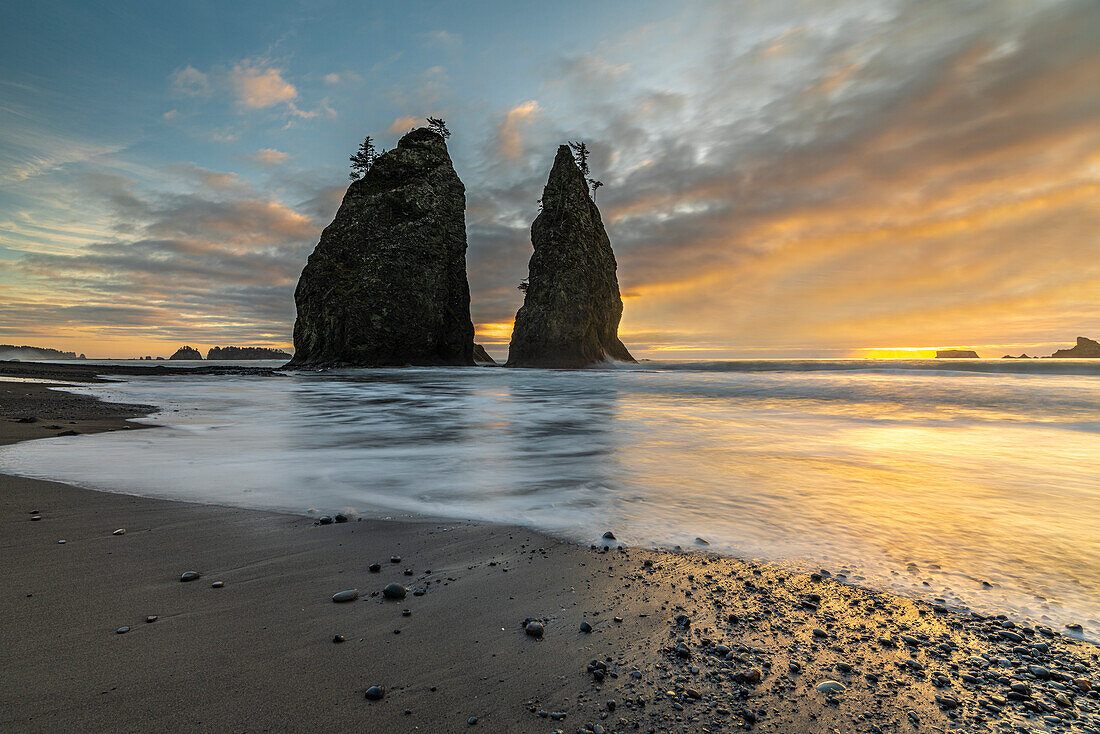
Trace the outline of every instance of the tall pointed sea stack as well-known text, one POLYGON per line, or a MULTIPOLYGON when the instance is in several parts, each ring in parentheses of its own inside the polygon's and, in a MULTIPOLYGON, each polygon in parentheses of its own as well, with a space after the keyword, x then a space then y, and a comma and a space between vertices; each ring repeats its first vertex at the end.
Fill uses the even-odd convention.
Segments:
POLYGON ((615 259, 597 207, 589 194, 588 184, 567 146, 561 145, 558 150, 542 199, 542 210, 532 225, 533 254, 529 263, 529 278, 523 305, 517 313, 510 345, 507 366, 525 367, 578 368, 608 360, 635 361, 617 335, 623 308, 617 281, 615 259))
POLYGON ((423 127, 407 133, 394 149, 379 156, 364 176, 349 187, 333 222, 324 230, 301 275, 295 294, 297 317, 295 324, 293 366, 473 365, 473 327, 470 316, 470 297, 466 271, 465 190, 453 167, 443 136, 423 127))

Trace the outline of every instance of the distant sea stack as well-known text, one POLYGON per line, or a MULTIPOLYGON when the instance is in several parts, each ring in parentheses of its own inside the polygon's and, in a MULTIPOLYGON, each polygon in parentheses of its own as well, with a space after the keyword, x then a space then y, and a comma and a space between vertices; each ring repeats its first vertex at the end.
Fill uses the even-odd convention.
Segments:
MULTIPOLYGON (((7 360, 65 359, 78 359, 75 352, 62 351, 57 349, 23 345, 0 344, 0 359, 7 360)), ((85 355, 81 354, 79 359, 85 359, 85 355)))
POLYGON ((562 145, 558 149, 542 198, 542 210, 532 225, 533 254, 529 263, 529 274, 523 305, 516 315, 506 367, 581 368, 609 360, 635 362, 617 334, 623 308, 616 276, 617 264, 598 209, 589 192, 588 184, 568 146, 562 145))
POLYGON ((288 360, 292 358, 290 354, 277 349, 261 347, 246 347, 229 346, 225 347, 212 347, 207 354, 206 360, 288 360))
POLYGON ((182 346, 168 359, 173 360, 202 360, 202 356, 200 352, 190 346, 182 346))
POLYGON ((394 149, 379 155, 364 176, 350 185, 333 222, 323 232, 300 277, 295 294, 297 317, 294 329, 295 354, 290 366, 473 365, 473 330, 466 268, 465 189, 452 164, 443 136, 422 127, 406 134, 394 149))
POLYGON ((1076 344, 1073 348, 1058 350, 1050 357, 1054 358, 1100 358, 1100 342, 1083 337, 1077 337, 1076 344))
POLYGON ((944 350, 937 350, 936 355, 936 359, 977 359, 981 357, 973 350, 951 349, 946 349, 944 350))

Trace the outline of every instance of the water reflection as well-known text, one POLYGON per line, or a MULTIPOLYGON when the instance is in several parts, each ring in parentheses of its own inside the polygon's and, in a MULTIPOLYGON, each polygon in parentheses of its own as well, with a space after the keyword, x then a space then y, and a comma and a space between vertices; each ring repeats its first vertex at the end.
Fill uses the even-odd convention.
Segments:
POLYGON ((165 381, 136 379, 111 389, 126 401, 163 403, 162 431, 56 439, 8 447, 0 455, 7 470, 144 494, 292 510, 381 508, 530 525, 589 541, 608 528, 631 544, 689 545, 696 536, 706 537, 714 550, 845 570, 871 584, 957 600, 981 608, 1086 623, 1100 615, 1100 483, 1094 465, 1100 450, 1100 379, 1094 366, 982 372, 920 369, 807 369, 799 363, 770 363, 771 371, 752 369, 687 370, 650 364, 634 370, 560 372, 483 369, 346 371, 272 378, 188 377, 165 381))

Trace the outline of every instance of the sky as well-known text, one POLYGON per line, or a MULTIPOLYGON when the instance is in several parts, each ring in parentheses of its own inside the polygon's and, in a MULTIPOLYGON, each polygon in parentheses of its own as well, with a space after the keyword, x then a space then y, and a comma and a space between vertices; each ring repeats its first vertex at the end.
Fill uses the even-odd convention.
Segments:
POLYGON ((451 158, 467 189, 468 266, 476 339, 503 358, 531 252, 530 227, 557 145, 572 139, 588 143, 602 214, 618 260, 624 312, 620 335, 637 357, 680 359, 911 356, 946 347, 975 348, 983 355, 1046 354, 1100 330, 1100 3, 1095 0, 790 0, 575 2, 110 2, 37 2, 0 4, 0 342, 63 348, 96 357, 166 356, 182 344, 290 347, 297 277, 349 183, 347 159, 366 134, 387 148, 428 114, 448 120, 451 158))

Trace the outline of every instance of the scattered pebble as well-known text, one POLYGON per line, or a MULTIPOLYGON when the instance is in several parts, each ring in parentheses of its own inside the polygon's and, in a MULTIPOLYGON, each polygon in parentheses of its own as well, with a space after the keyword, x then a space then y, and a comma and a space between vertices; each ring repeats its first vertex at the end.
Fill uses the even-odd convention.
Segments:
POLYGON ((385 694, 385 690, 382 686, 374 685, 365 690, 365 699, 374 701, 381 700, 385 694))
POLYGON ((525 624, 524 628, 527 635, 532 637, 541 638, 544 633, 544 625, 540 622, 536 620, 531 620, 525 624))
POLYGON ((359 597, 359 590, 357 589, 351 589, 340 591, 333 595, 332 600, 335 603, 342 603, 354 601, 359 597))
POLYGON ((196 580, 201 577, 201 573, 197 571, 188 571, 181 574, 180 578, 180 582, 188 582, 196 580))
POLYGON ((345 642, 346 640, 345 636, 340 634, 335 634, 332 641, 337 644, 345 642))
POLYGON ((383 596, 388 599, 398 600, 406 598, 407 590, 405 586, 397 583, 389 583, 383 590, 383 596))
POLYGON ((223 588, 225 584, 224 585, 224 581, 215 581, 211 584, 211 588, 223 588))
POLYGON ((130 627, 128 626, 121 626, 123 627, 119 627, 116 631, 117 634, 124 634, 130 631, 130 627))
POLYGON ((146 624, 147 623, 152 623, 157 621, 159 617, 156 615, 148 615, 145 619, 146 624))
POLYGON ((112 535, 119 536, 126 534, 126 529, 124 528, 120 528, 113 531, 112 535))

